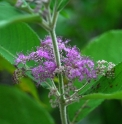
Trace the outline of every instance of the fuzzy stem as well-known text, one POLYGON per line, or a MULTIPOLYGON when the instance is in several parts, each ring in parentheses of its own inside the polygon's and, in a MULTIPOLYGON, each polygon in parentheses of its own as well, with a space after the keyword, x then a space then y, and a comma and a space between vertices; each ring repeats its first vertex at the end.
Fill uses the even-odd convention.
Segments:
POLYGON ((67 120, 66 107, 65 105, 64 107, 64 105, 60 103, 59 105, 60 113, 62 124, 68 124, 67 120))
MULTIPOLYGON (((59 50, 58 45, 57 39, 55 31, 56 24, 58 16, 58 13, 57 13, 55 8, 53 15, 54 14, 54 16, 52 16, 52 19, 51 16, 50 10, 48 7, 48 15, 49 13, 48 17, 49 25, 51 30, 49 30, 49 33, 51 37, 53 46, 53 51, 55 56, 55 60, 58 67, 59 68, 61 67, 61 63, 59 50)), ((59 91, 61 95, 60 98, 59 107, 60 113, 62 124, 67 124, 67 120, 66 109, 65 101, 64 88, 63 76, 60 72, 60 74, 58 74, 59 84, 59 91)))
POLYGON ((53 30, 49 32, 52 40, 53 45, 53 49, 55 57, 56 62, 58 67, 60 67, 61 66, 60 55, 57 41, 56 35, 54 30, 53 30))
MULTIPOLYGON (((62 124, 67 124, 67 120, 66 109, 66 105, 64 104, 65 102, 65 98, 63 94, 64 94, 64 85, 63 78, 62 74, 60 74, 58 75, 59 79, 59 89, 61 96, 59 105, 61 120, 62 120, 62 124)), ((60 55, 58 47, 57 38, 56 37, 55 30, 53 30, 49 32, 52 39, 53 44, 53 48, 56 61, 58 67, 60 68, 61 66, 60 55)))

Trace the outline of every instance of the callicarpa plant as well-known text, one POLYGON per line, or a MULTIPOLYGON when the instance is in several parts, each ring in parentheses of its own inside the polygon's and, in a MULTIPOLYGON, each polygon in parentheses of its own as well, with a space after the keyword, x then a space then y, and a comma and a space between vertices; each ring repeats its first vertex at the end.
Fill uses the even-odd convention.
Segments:
MULTIPOLYGON (((21 28, 21 32, 25 32, 26 28, 30 30, 29 26, 25 25, 26 24, 21 22, 33 22, 47 31, 47 35, 42 41, 42 38, 32 39, 34 44, 36 41, 39 41, 39 45, 34 45, 33 51, 25 47, 26 53, 19 49, 20 51, 16 50, 14 52, 8 52, 9 50, 4 51, 4 46, 1 42, 1 48, 0 52, 2 56, 6 58, 6 60, 8 56, 10 62, 15 65, 16 69, 13 75, 14 81, 18 84, 21 77, 28 76, 35 81, 37 86, 42 86, 42 87, 46 86, 49 91, 48 95, 50 103, 53 108, 59 108, 61 121, 62 124, 76 124, 92 110, 96 107, 104 100, 101 99, 121 99, 120 93, 116 92, 119 88, 114 90, 115 92, 110 91, 103 88, 105 82, 116 82, 117 76, 115 75, 120 73, 115 71, 122 65, 117 66, 112 62, 103 59, 95 61, 93 57, 84 55, 77 46, 72 46, 69 39, 64 39, 63 36, 57 36, 56 31, 56 27, 58 18, 60 13, 69 1, 70 0, 9 0, 6 2, 2 2, 7 5, 2 7, 9 6, 10 10, 15 12, 13 17, 7 20, 8 19, 4 19, 0 24, 1 29, 4 29, 14 23, 22 25, 16 27, 15 33, 18 30, 17 27, 21 28), (56 78, 59 81, 55 81, 56 78), (71 106, 75 104, 77 106, 71 106), (96 99, 93 101, 91 100, 96 99), (94 106, 91 108, 89 107, 94 106)), ((27 32, 27 37, 37 37, 37 33, 29 33, 33 30, 27 32)), ((40 124, 53 124, 54 122, 46 120, 48 121, 40 122, 40 124)), ((21 40, 22 35, 19 40, 19 37, 17 43, 22 42, 25 46, 23 38, 21 40)), ((31 124, 39 124, 39 122, 34 122, 31 124)), ((29 39, 27 39, 27 44, 29 44, 29 39)), ((10 30, 14 30, 13 26, 10 30)), ((14 50, 14 46, 10 51, 14 50)), ((112 83, 110 85, 112 88, 112 83)), ((1 31, 1 33, 5 31, 1 31)))
POLYGON ((98 66, 95 67, 95 63, 90 58, 86 56, 80 55, 80 52, 76 46, 72 47, 67 45, 68 41, 69 40, 63 41, 61 37, 57 37, 55 32, 56 22, 58 17, 58 13, 60 12, 56 11, 62 6, 63 2, 55 1, 54 9, 52 14, 50 9, 51 1, 49 0, 30 0, 26 1, 19 0, 16 4, 17 8, 22 9, 20 8, 26 4, 31 12, 34 13, 40 14, 40 16, 44 18, 43 19, 44 25, 42 22, 42 26, 48 31, 49 35, 44 39, 46 40, 41 41, 40 46, 37 47, 36 50, 31 52, 27 55, 20 53, 15 61, 15 65, 17 66, 20 64, 24 65, 23 66, 15 71, 15 78, 17 79, 22 76, 28 71, 30 71, 32 76, 36 81, 38 85, 44 82, 48 85, 49 85, 49 98, 54 95, 54 99, 49 100, 53 108, 54 107, 59 107, 62 124, 66 124, 68 123, 66 111, 66 108, 68 105, 78 101, 81 97, 82 99, 82 94, 79 94, 79 90, 80 92, 92 79, 95 80, 99 74, 104 75, 105 75, 105 71, 107 71, 106 75, 108 76, 106 77, 112 77, 114 76, 113 71, 111 71, 115 65, 111 62, 106 66, 103 64, 107 63, 106 61, 102 60, 103 61, 98 61, 98 66), (75 79, 78 79, 81 83, 84 79, 86 83, 83 86, 78 89, 75 87, 73 83, 75 79), (34 61, 35 62, 34 66, 30 67, 26 67, 26 63, 30 61, 34 61), (59 82, 58 81, 59 85, 58 88, 53 81, 54 77, 58 76, 59 82), (68 84, 64 85, 63 77, 66 77, 68 84), (47 79, 49 79, 53 82, 50 84, 48 84, 47 79), (35 8, 31 8, 31 3, 35 4, 35 8))

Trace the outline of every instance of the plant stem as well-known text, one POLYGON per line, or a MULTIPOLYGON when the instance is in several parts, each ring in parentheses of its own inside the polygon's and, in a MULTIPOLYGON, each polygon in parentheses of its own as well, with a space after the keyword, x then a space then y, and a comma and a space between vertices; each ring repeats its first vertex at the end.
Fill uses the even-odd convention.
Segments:
POLYGON ((58 67, 60 68, 61 66, 60 55, 59 51, 58 46, 56 35, 54 30, 50 31, 49 30, 50 37, 51 35, 53 45, 53 49, 55 57, 56 62, 58 67))
MULTIPOLYGON (((61 95, 60 100, 59 106, 61 119, 62 120, 62 124, 67 124, 67 120, 66 109, 65 100, 65 96, 63 95, 64 93, 64 85, 63 78, 62 74, 60 74, 58 75, 59 79, 59 90, 61 95)), ((60 55, 58 47, 57 38, 56 37, 55 30, 53 30, 49 32, 52 39, 53 44, 53 48, 56 61, 58 67, 60 68, 61 66, 60 55)))
MULTIPOLYGON (((67 124, 67 120, 66 109, 66 105, 64 104, 65 102, 65 96, 63 95, 64 93, 64 85, 63 78, 62 74, 60 74, 58 75, 59 81, 59 90, 61 95, 59 104, 60 114, 62 122, 62 124, 67 124)), ((56 35, 54 30, 52 31, 50 31, 50 35, 52 39, 53 44, 53 48, 56 61, 58 67, 60 68, 61 66, 60 56, 58 46, 56 35)))
MULTIPOLYGON (((55 58, 56 63, 59 69, 61 66, 60 54, 59 51, 58 44, 56 35, 55 30, 57 20, 58 14, 56 11, 56 8, 55 10, 53 14, 54 14, 51 19, 51 15, 50 10, 48 7, 48 15, 49 13, 48 17, 49 25, 51 30, 49 30, 49 33, 51 37, 53 46, 53 50, 55 58)), ((67 124, 67 120, 66 109, 65 101, 64 88, 63 76, 60 72, 60 74, 58 74, 59 84, 59 91, 61 95, 60 98, 59 107, 60 113, 62 124, 67 124)))
POLYGON ((62 124, 68 124, 67 119, 66 108, 67 107, 62 104, 59 104, 60 113, 62 124))

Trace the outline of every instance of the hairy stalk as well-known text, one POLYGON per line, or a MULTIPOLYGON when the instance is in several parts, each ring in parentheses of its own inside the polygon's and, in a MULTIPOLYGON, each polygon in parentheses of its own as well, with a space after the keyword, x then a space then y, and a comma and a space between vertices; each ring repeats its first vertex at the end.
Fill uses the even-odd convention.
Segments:
POLYGON ((59 105, 60 113, 62 124, 68 124, 67 120, 66 107, 67 106, 63 105, 60 101, 59 105))
MULTIPOLYGON (((62 124, 67 124, 67 120, 66 109, 65 100, 65 96, 63 95, 64 93, 64 85, 63 78, 62 74, 60 74, 58 75, 59 81, 59 89, 61 96, 59 105, 61 120, 62 120, 62 124)), ((56 62, 59 68, 61 67, 61 64, 59 51, 56 37, 55 30, 53 30, 49 32, 52 39, 54 51, 54 55, 55 55, 56 62)))
MULTIPOLYGON (((49 25, 51 29, 50 31, 49 29, 49 33, 51 37, 53 45, 53 49, 55 57, 56 62, 58 67, 60 68, 61 67, 61 63, 59 50, 56 36, 55 29, 58 15, 56 11, 54 12, 54 16, 51 18, 50 8, 48 8, 48 17, 49 25)), ((60 74, 58 75, 59 83, 59 91, 61 95, 60 100, 59 106, 60 112, 60 113, 62 124, 67 124, 67 120, 66 109, 65 100, 65 96, 63 95, 64 93, 64 85, 63 78, 62 74, 60 74)))

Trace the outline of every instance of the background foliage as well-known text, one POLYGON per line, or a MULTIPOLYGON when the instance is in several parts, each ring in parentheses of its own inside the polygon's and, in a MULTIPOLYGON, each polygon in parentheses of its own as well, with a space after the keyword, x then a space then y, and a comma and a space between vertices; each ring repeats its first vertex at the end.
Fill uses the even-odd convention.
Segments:
MULTIPOLYGON (((62 12, 58 20, 57 28, 57 32, 58 36, 62 36, 67 39, 71 39, 71 45, 75 45, 79 47, 82 53, 91 57, 95 60, 102 59, 113 62, 117 64, 122 62, 122 58, 121 56, 122 50, 121 45, 122 47, 122 30, 121 32, 122 24, 121 26, 122 19, 121 15, 122 11, 122 1, 118 0, 85 0, 71 0, 67 6, 62 12), (109 31, 113 29, 115 31, 109 31)), ((18 24, 13 23, 15 22, 10 21, 14 26, 11 25, 7 27, 0 29, 0 36, 1 40, 0 43, 0 47, 3 48, 1 53, 4 53, 4 59, 1 55, 0 60, 0 84, 1 82, 0 89, 0 104, 1 108, 0 117, 0 122, 3 124, 24 123, 28 120, 34 123, 39 124, 39 122, 51 124, 55 123, 60 124, 59 112, 58 109, 53 109, 50 107, 49 100, 47 96, 48 94, 48 90, 46 90, 41 87, 36 88, 35 84, 31 80, 26 78, 22 80, 19 85, 13 85, 12 74, 15 68, 10 63, 5 60, 8 56, 8 51, 6 54, 6 50, 13 51, 14 56, 18 52, 24 51, 25 52, 27 48, 18 43, 26 41, 26 43, 29 43, 29 50, 31 50, 34 45, 39 45, 39 40, 36 36, 34 37, 32 36, 34 33, 27 25, 18 23, 18 24), (18 27, 25 27, 24 32, 31 31, 29 36, 25 34, 24 37, 21 34, 24 31, 19 32, 17 30, 18 27), (34 115, 37 108, 39 108, 38 115, 34 115), (11 50, 11 47, 14 43, 15 48, 11 50), (49 112, 54 119, 54 122, 50 116, 49 112), (11 30, 15 32, 11 34, 11 30), (33 116, 33 120, 29 117, 33 116), (34 44, 31 41, 35 40, 34 44), (27 108, 31 106, 31 109, 27 108), (46 120, 43 118, 49 118, 46 120), (17 37, 20 36, 20 38, 17 37), (28 114, 31 113, 31 115, 28 114)), ((115 124, 119 120, 120 123, 122 123, 122 119, 120 115, 122 114, 122 105, 121 100, 105 100, 101 105, 85 118, 82 121, 78 120, 80 124, 115 124)), ((14 16, 20 16, 22 17, 20 12, 19 12, 14 8, 8 4, 5 9, 4 2, 0 2, 0 8, 1 12, 0 17, 0 22, 4 23, 4 20, 14 18, 14 16)), ((41 28, 36 25, 29 23, 30 26, 36 31, 39 36, 43 39, 47 33, 41 28)), ((97 105, 101 103, 100 99, 97 104, 93 99, 92 106, 94 106, 90 111, 94 109, 97 105)), ((118 79, 120 87, 118 85, 118 89, 121 90, 121 81, 122 80, 118 79)), ((73 105, 74 109, 77 109, 78 103, 73 105)), ((121 78, 121 72, 117 71, 117 75, 119 73, 121 78)), ((70 111, 70 118, 72 117, 72 113, 70 111)), ((87 110, 84 109, 84 113, 87 113, 87 110)), ((111 89, 111 85, 107 88, 111 89)), ((13 63, 12 59, 9 60, 13 63)))

